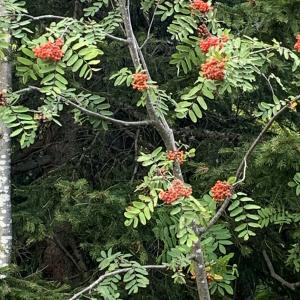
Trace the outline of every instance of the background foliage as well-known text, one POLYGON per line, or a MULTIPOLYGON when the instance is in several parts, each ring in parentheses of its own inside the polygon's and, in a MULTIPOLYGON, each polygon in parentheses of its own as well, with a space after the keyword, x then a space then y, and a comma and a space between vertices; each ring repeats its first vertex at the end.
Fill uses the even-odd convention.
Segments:
MULTIPOLYGON (((70 106, 61 114, 61 127, 55 122, 38 124, 33 118, 27 119, 21 115, 27 112, 22 104, 29 103, 43 111, 32 92, 20 97, 21 106, 14 106, 12 122, 27 123, 18 134, 34 127, 33 135, 39 134, 34 144, 34 136, 24 134, 24 145, 33 144, 22 151, 17 141, 13 145, 13 208, 14 238, 13 261, 16 266, 0 284, 0 298, 5 299, 66 299, 74 289, 96 277, 102 251, 129 253, 142 264, 153 263, 167 256, 167 251, 175 246, 168 208, 159 209, 147 227, 124 227, 124 210, 134 199, 133 188, 147 174, 136 163, 137 150, 149 153, 162 144, 154 130, 144 128, 137 132, 132 129, 115 127, 75 113, 76 125, 70 106)), ((233 253, 230 264, 238 266, 238 277, 233 286, 233 299, 299 299, 299 292, 288 291, 271 278, 262 255, 262 250, 267 249, 277 272, 290 282, 300 281, 299 180, 300 157, 299 114, 284 114, 278 121, 253 155, 246 183, 242 187, 244 193, 250 195, 262 209, 253 209, 251 213, 262 227, 248 244, 237 236, 246 229, 237 229, 231 220, 241 215, 232 213, 237 207, 232 207, 224 222, 212 228, 209 234, 213 240, 207 241, 207 253, 216 251, 229 260, 226 253, 233 253)), ((268 102, 272 98, 268 83, 262 79, 251 93, 236 93, 213 100, 206 99, 209 105, 198 102, 202 117, 195 125, 193 117, 177 120, 171 117, 177 140, 196 149, 196 157, 183 171, 193 186, 195 195, 201 198, 219 178, 225 179, 235 170, 244 151, 263 126, 253 116, 260 102, 268 102)), ((131 107, 140 99, 123 84, 116 90, 113 80, 108 80, 114 73, 130 65, 124 45, 114 41, 107 42, 101 34, 91 35, 81 44, 72 43, 71 37, 65 59, 61 64, 66 64, 71 70, 64 71, 65 66, 56 66, 55 71, 44 66, 33 67, 30 58, 32 54, 29 49, 41 42, 39 38, 48 23, 44 21, 27 24, 28 31, 36 32, 35 40, 30 40, 19 52, 23 58, 15 62, 16 71, 26 75, 29 84, 39 75, 45 88, 54 85, 63 91, 65 82, 72 83, 82 104, 89 105, 89 90, 98 95, 98 109, 109 115, 111 111, 117 111, 115 115, 121 119, 134 119, 143 115, 143 110, 131 107), (90 62, 99 58, 101 62, 101 71, 90 62), (80 55, 86 57, 77 64, 74 57, 80 55), (89 73, 93 71, 93 81, 87 81, 89 73), (86 48, 94 54, 88 58, 86 48)), ((273 1, 225 1, 218 1, 218 17, 236 35, 255 36, 267 43, 272 43, 273 37, 288 48, 292 48, 295 34, 300 31, 298 16, 300 1, 277 0, 273 1)), ((151 72, 161 88, 177 99, 184 95, 183 87, 194 85, 198 71, 189 67, 189 63, 179 63, 181 71, 177 78, 178 57, 173 55, 179 48, 168 32, 169 20, 161 13, 154 22, 151 38, 143 50, 151 72)), ((29 13, 34 16, 46 14, 81 17, 85 15, 102 19, 105 15, 114 20, 113 29, 118 25, 118 16, 108 14, 107 1, 84 1, 28 0, 25 5, 29 13)), ((119 295, 132 299, 196 299, 195 283, 191 271, 186 278, 186 285, 174 285, 169 272, 150 272, 150 284, 137 295, 119 295)), ((287 61, 278 55, 264 72, 278 75, 291 94, 299 94, 300 77, 298 73, 287 73, 287 61)), ((147 7, 151 1, 143 1, 144 11, 138 9, 139 1, 132 1, 132 20, 138 40, 142 42, 145 38, 151 14, 147 7)), ((62 32, 70 21, 66 20, 51 27, 54 32, 62 32)), ((285 93, 273 77, 275 94, 281 100, 285 93)), ((197 65, 193 50, 187 45, 183 52, 191 56, 191 64, 197 65)), ((28 33, 17 28, 19 20, 16 20, 15 38, 28 33)), ((14 89, 18 90, 24 84, 14 79, 14 89)), ((184 24, 186 29, 195 26, 188 19, 184 24)), ((90 29, 78 26, 77 31, 87 33, 90 29)), ((220 291, 212 299, 225 299, 220 291)), ((102 285, 98 294, 108 293, 102 285)), ((53 110, 61 111, 60 102, 53 110)), ((14 38, 14 48, 21 47, 14 38)), ((3 44, 0 37, 0 59, 3 44)), ((181 114, 180 104, 176 112, 181 114)))

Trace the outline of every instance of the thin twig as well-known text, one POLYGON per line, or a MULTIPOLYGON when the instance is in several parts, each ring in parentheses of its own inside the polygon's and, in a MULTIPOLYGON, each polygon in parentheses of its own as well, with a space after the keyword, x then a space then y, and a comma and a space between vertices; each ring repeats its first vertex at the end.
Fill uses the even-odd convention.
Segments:
POLYGON ((136 133, 134 144, 134 149, 135 153, 134 160, 135 164, 132 176, 130 182, 132 184, 134 180, 136 174, 138 170, 138 164, 136 160, 137 160, 138 154, 138 142, 140 131, 140 129, 138 129, 136 133))
POLYGON ((287 281, 280 276, 276 273, 270 259, 265 250, 262 251, 264 252, 262 252, 268 268, 271 276, 272 277, 281 283, 281 284, 294 291, 297 287, 300 287, 300 282, 291 283, 287 281))
MULTIPOLYGON (((73 300, 77 299, 83 294, 90 291, 105 279, 105 278, 113 276, 118 274, 125 273, 133 269, 131 268, 126 268, 122 269, 119 269, 115 271, 108 273, 105 274, 101 276, 87 287, 82 290, 70 298, 69 300, 73 300)), ((148 269, 166 269, 167 266, 163 265, 145 265, 147 266, 143 266, 143 268, 148 269)))
POLYGON ((66 18, 69 18, 67 17, 60 16, 54 15, 48 15, 34 16, 27 14, 17 14, 17 16, 27 17, 28 18, 35 21, 39 20, 48 19, 57 19, 62 20, 66 18))
POLYGON ((129 40, 118 37, 115 36, 104 32, 105 36, 106 36, 114 40, 119 41, 124 43, 128 43, 128 41, 129 40))
POLYGON ((145 40, 141 46, 140 47, 141 50, 146 44, 150 38, 150 35, 152 27, 156 13, 158 6, 160 3, 160 1, 157 1, 154 11, 152 16, 151 21, 149 25, 149 26, 146 39, 145 40))

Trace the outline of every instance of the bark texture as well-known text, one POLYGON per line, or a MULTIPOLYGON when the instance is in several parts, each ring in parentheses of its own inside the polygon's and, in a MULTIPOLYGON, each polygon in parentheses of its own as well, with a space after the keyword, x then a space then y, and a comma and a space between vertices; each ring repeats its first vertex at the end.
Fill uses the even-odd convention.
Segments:
MULTIPOLYGON (((11 226, 11 212, 10 189, 10 132, 8 128, 0 121, 0 268, 10 264, 11 250, 12 233, 11 226)), ((11 83, 11 72, 10 65, 8 61, 0 61, 0 92, 7 90, 11 83)), ((0 0, 0 15, 5 15, 4 1, 0 0)))

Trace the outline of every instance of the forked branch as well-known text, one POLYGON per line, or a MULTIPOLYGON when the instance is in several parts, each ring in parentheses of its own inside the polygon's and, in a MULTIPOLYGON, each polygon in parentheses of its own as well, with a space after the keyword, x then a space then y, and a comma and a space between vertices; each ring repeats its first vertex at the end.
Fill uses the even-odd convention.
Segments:
POLYGON ((265 260, 271 276, 273 278, 279 282, 283 285, 290 289, 294 291, 296 288, 300 287, 300 282, 291 283, 282 278, 282 277, 275 272, 274 268, 270 259, 268 255, 264 249, 263 251, 263 256, 265 260))

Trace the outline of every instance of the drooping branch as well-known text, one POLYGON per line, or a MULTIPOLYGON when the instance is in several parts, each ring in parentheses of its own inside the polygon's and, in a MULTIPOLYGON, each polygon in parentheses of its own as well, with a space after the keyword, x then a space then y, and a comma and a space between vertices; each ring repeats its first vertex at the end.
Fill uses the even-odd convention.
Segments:
POLYGON ((85 114, 94 117, 110 122, 114 124, 123 126, 127 127, 132 126, 142 126, 149 125, 153 123, 154 122, 150 120, 136 121, 125 121, 113 118, 103 115, 103 114, 91 111, 71 101, 65 98, 64 97, 65 102, 70 105, 84 113, 85 114))
MULTIPOLYGON (((59 96, 65 103, 79 110, 85 114, 102 120, 107 121, 120 126, 130 127, 131 126, 145 126, 150 125, 154 122, 152 120, 132 121, 127 121, 121 120, 106 116, 100 113, 92 111, 88 109, 83 107, 76 103, 62 96, 59 96)), ((15 93, 20 94, 27 93, 32 91, 36 91, 41 92, 40 88, 35 86, 29 86, 28 88, 20 89, 22 90, 15 91, 15 93)))
MULTIPOLYGON (((108 273, 105 274, 101 276, 87 287, 82 290, 70 298, 69 300, 73 300, 77 299, 82 295, 87 292, 89 292, 92 290, 105 279, 112 276, 119 274, 125 273, 133 269, 131 268, 125 268, 123 269, 119 269, 115 271, 108 273)), ((145 265, 147 266, 143 266, 143 268, 148 269, 160 270, 161 269, 165 269, 168 267, 165 265, 145 265)))
POLYGON ((297 287, 300 287, 300 282, 291 283, 282 278, 282 277, 275 272, 274 268, 270 259, 268 255, 264 249, 263 251, 263 256, 265 260, 271 276, 273 278, 279 282, 283 285, 290 289, 294 291, 297 287))

